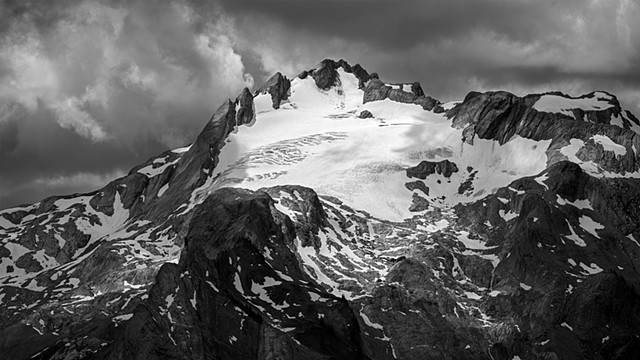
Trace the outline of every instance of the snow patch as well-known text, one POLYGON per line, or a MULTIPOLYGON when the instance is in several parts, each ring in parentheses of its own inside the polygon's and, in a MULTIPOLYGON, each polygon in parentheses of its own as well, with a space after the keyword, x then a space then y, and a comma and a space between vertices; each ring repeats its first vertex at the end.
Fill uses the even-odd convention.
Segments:
POLYGON ((594 275, 604 271, 602 270, 604 269, 600 268, 597 264, 593 263, 589 264, 591 265, 585 265, 584 263, 580 262, 580 266, 584 271, 590 275, 594 275))
POLYGON ((159 189, 157 196, 160 197, 166 192, 169 186, 169 183, 166 184, 159 189))
MULTIPOLYGON (((244 290, 242 284, 239 274, 236 271, 234 278, 234 285, 236 289, 239 293, 244 294, 244 290)), ((214 284, 211 284, 214 288, 215 290, 215 286, 212 285, 214 284)))
POLYGON ((125 314, 116 316, 111 319, 115 322, 119 322, 126 321, 132 318, 133 317, 133 313, 128 313, 130 314, 125 314))
POLYGON ((380 330, 384 330, 383 326, 377 323, 372 322, 369 318, 363 311, 363 309, 360 310, 360 315, 366 325, 373 328, 380 330))
POLYGON ((567 201, 569 200, 564 199, 559 195, 557 193, 557 200, 558 204, 563 205, 570 205, 582 210, 588 209, 589 210, 594 210, 590 202, 590 200, 586 199, 578 199, 573 202, 567 201))
POLYGON ((464 293, 467 298, 475 300, 479 300, 483 297, 482 296, 474 292, 465 291, 464 293))
POLYGON ((164 162, 164 160, 157 162, 155 161, 161 159, 155 159, 153 163, 144 167, 139 169, 137 172, 145 175, 150 178, 162 174, 168 167, 172 166, 178 162, 180 158, 174 160, 169 162, 164 162), (153 166, 158 164, 161 163, 161 166, 153 166))
POLYGON ((177 153, 179 154, 183 153, 187 151, 191 148, 192 145, 188 145, 188 146, 178 148, 171 150, 173 153, 177 153))
POLYGON ((585 230, 594 236, 598 238, 600 238, 596 231, 599 230, 606 228, 601 224, 594 221, 592 218, 585 215, 582 215, 579 219, 580 226, 585 230))
POLYGON ((569 221, 565 219, 571 233, 570 235, 564 237, 572 241, 577 245, 581 247, 586 247, 586 242, 576 234, 573 228, 569 222, 569 221))
POLYGON ((462 242, 466 248, 474 250, 486 250, 493 249, 497 246, 487 247, 485 242, 481 240, 469 238, 469 232, 465 231, 460 231, 457 237, 458 241, 462 242))
POLYGON ((625 147, 616 143, 606 135, 595 135, 590 138, 597 143, 603 146, 605 151, 610 151, 614 152, 616 156, 624 156, 627 151, 625 147))
POLYGON ((456 100, 458 101, 450 101, 441 105, 442 108, 446 111, 447 111, 453 108, 462 102, 463 101, 456 100))
POLYGON ((627 234, 627 238, 634 242, 638 247, 640 247, 640 243, 634 238, 633 234, 629 234, 628 236, 627 234))
MULTIPOLYGON (((576 99, 555 95, 544 95, 540 97, 532 107, 539 112, 558 113, 573 117, 572 109, 580 109, 589 111, 606 109, 614 106, 607 101, 612 98, 608 95, 597 91, 592 98, 582 98, 576 99)), ((579 121, 584 119, 575 119, 579 121)))
POLYGON ((570 330, 571 331, 573 331, 573 329, 570 325, 565 322, 564 322, 560 324, 561 326, 566 328, 570 330))
POLYGON ((503 209, 499 210, 499 214, 504 221, 507 222, 510 220, 511 220, 518 217, 518 214, 510 210, 507 212, 506 213, 503 209))

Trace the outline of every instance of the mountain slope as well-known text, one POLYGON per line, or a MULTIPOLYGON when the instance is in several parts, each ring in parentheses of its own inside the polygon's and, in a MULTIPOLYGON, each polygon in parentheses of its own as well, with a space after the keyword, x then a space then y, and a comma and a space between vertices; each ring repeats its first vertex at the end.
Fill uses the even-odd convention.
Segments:
POLYGON ((574 98, 558 93, 517 96, 504 92, 470 93, 463 101, 444 104, 424 94, 419 83, 387 84, 357 65, 328 60, 290 80, 278 73, 253 94, 248 89, 220 106, 192 145, 163 153, 132 169, 128 175, 93 193, 50 198, 34 205, 0 211, 0 349, 8 358, 75 359, 217 358, 286 359, 462 359, 628 359, 640 351, 640 167, 640 122, 610 94, 601 91, 574 98))

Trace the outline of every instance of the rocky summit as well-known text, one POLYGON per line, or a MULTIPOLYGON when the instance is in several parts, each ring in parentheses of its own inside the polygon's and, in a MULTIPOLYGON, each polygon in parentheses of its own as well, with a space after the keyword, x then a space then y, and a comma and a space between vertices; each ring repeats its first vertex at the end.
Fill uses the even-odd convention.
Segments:
POLYGON ((4 359, 474 359, 508 360, 637 359, 640 353, 640 121, 607 92, 597 91, 575 98, 558 92, 520 96, 505 92, 470 92, 463 100, 444 103, 426 94, 419 82, 395 83, 344 61, 326 60, 291 79, 278 72, 256 91, 247 90, 220 105, 191 145, 161 153, 99 190, 90 193, 58 196, 0 212, 0 357, 4 359))

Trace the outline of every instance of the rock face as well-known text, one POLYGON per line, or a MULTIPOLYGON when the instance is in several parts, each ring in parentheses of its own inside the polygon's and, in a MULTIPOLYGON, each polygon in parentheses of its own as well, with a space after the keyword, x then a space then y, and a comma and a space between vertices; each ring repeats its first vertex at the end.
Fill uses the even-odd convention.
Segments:
POLYGON ((327 59, 322 61, 319 67, 310 74, 314 79, 319 89, 327 90, 334 86, 336 81, 338 77, 336 70, 339 65, 335 62, 327 59))
POLYGON ((621 308, 623 313, 634 312, 638 303, 638 277, 615 264, 618 257, 629 258, 633 263, 638 261, 638 247, 623 234, 636 231, 622 226, 623 231, 600 231, 598 226, 585 230, 578 224, 588 218, 601 223, 617 223, 626 221, 603 209, 609 207, 630 209, 640 198, 638 190, 631 190, 626 200, 601 194, 611 188, 606 182, 615 181, 614 188, 621 187, 630 179, 598 179, 588 176, 575 163, 559 162, 545 171, 543 184, 531 179, 522 179, 497 192, 483 204, 479 203, 457 209, 462 225, 483 232, 480 228, 491 229, 486 224, 496 225, 506 220, 500 214, 512 212, 518 216, 507 221, 501 253, 509 254, 498 265, 492 275, 491 287, 500 290, 506 283, 513 282, 521 289, 521 300, 512 297, 507 301, 501 294, 492 299, 498 314, 518 313, 522 320, 519 335, 501 343, 508 353, 526 346, 532 357, 574 358, 586 343, 596 359, 613 356, 609 347, 617 347, 620 353, 613 358, 627 358, 640 344, 639 340, 622 335, 617 346, 607 342, 611 339, 609 332, 619 334, 635 333, 609 307, 621 308), (602 301, 605 290, 621 294, 615 299, 602 301), (543 339, 537 343, 528 342, 533 338, 543 339), (556 252, 562 253, 559 259, 556 252))
MULTIPOLYGON (((176 204, 189 199, 193 190, 205 181, 207 169, 215 167, 223 140, 238 126, 251 123, 255 118, 252 93, 245 88, 235 101, 229 100, 218 109, 192 146, 176 151, 168 151, 132 169, 127 176, 114 181, 101 190, 92 193, 63 197, 54 197, 2 216, 12 225, 3 224, 1 239, 5 241, 18 241, 24 255, 17 257, 1 270, 5 275, 0 288, 4 306, 0 313, 0 328, 15 329, 16 321, 25 320, 20 310, 23 304, 43 304, 33 316, 39 320, 26 320, 37 325, 37 331, 50 333, 46 338, 35 340, 55 352, 57 342, 69 336, 75 337, 87 330, 87 318, 94 318, 97 324, 109 324, 124 312, 131 311, 141 300, 163 262, 179 257, 189 216, 169 216, 176 208, 176 204), (25 283, 21 276, 25 274, 34 274, 25 283), (58 304, 49 311, 47 301, 58 304)), ((82 341, 64 350, 81 354, 95 351, 100 346, 94 342, 82 341)), ((8 255, 10 260, 14 255, 9 251, 8 255)))
MULTIPOLYGON (((611 107, 600 110, 591 110, 585 119, 595 119, 595 122, 583 121, 582 116, 577 119, 563 113, 538 111, 534 106, 544 95, 531 95, 521 98, 507 92, 497 92, 477 93, 473 92, 468 94, 463 103, 447 112, 447 116, 453 119, 452 126, 463 130, 463 142, 472 143, 474 138, 497 140, 500 144, 504 144, 515 136, 536 140, 551 140, 549 163, 567 159, 566 154, 559 154, 559 149, 570 144, 571 139, 586 139, 579 141, 585 145, 575 154, 582 161, 590 161, 599 164, 600 170, 619 173, 634 172, 640 169, 640 165, 637 160, 640 147, 640 134, 630 129, 635 127, 640 130, 640 125, 635 118, 624 115, 615 96, 606 100, 611 107), (632 150, 620 155, 608 151, 602 144, 597 142, 598 137, 605 137, 615 143, 632 150), (619 117, 620 126, 611 126, 610 121, 619 117), (583 122, 578 126, 577 121, 583 122)), ((592 92, 582 98, 593 99, 596 95, 592 92)))
POLYGON ((423 191, 424 195, 429 195, 429 189, 424 183, 424 182, 419 181, 415 181, 413 182, 409 182, 405 183, 405 186, 409 191, 418 190, 423 191))
POLYGON ((218 164, 218 157, 228 135, 240 126, 250 124, 255 118, 255 112, 253 100, 253 95, 246 87, 235 101, 228 100, 218 108, 195 141, 180 157, 175 163, 162 186, 172 183, 167 192, 148 205, 149 211, 155 216, 161 217, 166 216, 166 212, 177 203, 181 203, 191 196, 191 191, 204 183, 208 177, 207 172, 212 171, 218 164))
POLYGON ((243 90, 236 100, 237 109, 236 114, 236 126, 245 125, 250 123, 255 120, 255 111, 253 101, 253 96, 247 87, 243 89, 243 90))
POLYGON ((414 167, 408 168, 406 172, 407 177, 412 178, 418 178, 423 180, 427 178, 430 174, 440 174, 447 178, 451 177, 452 174, 459 171, 457 165, 453 163, 448 160, 444 160, 439 162, 423 161, 414 167))
POLYGON ((411 92, 407 92, 401 89, 393 88, 384 84, 383 82, 376 78, 372 78, 367 84, 364 89, 364 103, 388 99, 399 102, 416 104, 421 106, 426 110, 432 110, 441 103, 439 101, 429 96, 425 96, 419 83, 413 83, 411 86, 411 92))
POLYGON ((291 84, 289 79, 288 79, 279 72, 277 72, 262 87, 255 92, 255 95, 269 93, 271 96, 273 103, 273 108, 278 109, 281 103, 288 98, 290 91, 291 84))
MULTIPOLYGON (((291 220, 274 208, 272 198, 263 192, 255 193, 240 189, 221 189, 209 197, 195 214, 186 238, 180 265, 166 264, 161 268, 147 301, 136 308, 132 317, 114 343, 96 356, 115 359, 130 358, 134 359, 162 357, 193 359, 217 358, 222 359, 318 359, 323 358, 366 359, 361 346, 358 321, 346 301, 331 295, 312 281, 298 265, 293 251, 296 229, 291 220), (310 293, 324 298, 321 302, 309 297, 310 293), (137 349, 135 354, 127 349, 137 349), (147 336, 140 336, 142 329, 147 336), (261 309, 270 309, 263 313, 261 309)), ((311 191, 317 206, 319 201, 311 191)), ((272 191, 286 191, 284 187, 272 191)), ((316 212, 322 209, 308 209, 316 212)))
POLYGON ((255 95, 270 94, 273 109, 260 102, 258 115, 249 89, 220 105, 192 145, 160 154, 133 168, 127 175, 94 192, 48 198, 36 204, 0 211, 0 358, 5 359, 452 359, 635 359, 640 351, 640 153, 640 122, 610 94, 601 91, 574 98, 557 92, 520 97, 504 92, 469 93, 455 108, 427 97, 418 83, 383 83, 377 75, 343 61, 328 60, 290 81, 277 72, 255 95), (311 178, 316 186, 300 186, 311 178), (354 201, 363 192, 367 201, 354 201))
POLYGON ((359 88, 363 89, 365 85, 373 76, 368 73, 365 69, 360 66, 360 64, 357 64, 351 68, 354 75, 358 78, 359 82, 359 88))

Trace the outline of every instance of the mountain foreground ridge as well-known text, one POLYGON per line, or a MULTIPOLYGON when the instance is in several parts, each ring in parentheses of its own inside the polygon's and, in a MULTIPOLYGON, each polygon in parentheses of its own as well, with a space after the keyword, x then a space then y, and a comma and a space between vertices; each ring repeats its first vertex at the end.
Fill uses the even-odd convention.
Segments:
POLYGON ((223 102, 191 145, 161 153, 95 192, 51 197, 34 204, 0 211, 0 352, 2 359, 620 359, 635 359, 640 351, 640 121, 611 94, 600 90, 576 98, 557 92, 519 97, 507 92, 471 92, 461 101, 443 103, 425 94, 419 83, 392 83, 343 60, 326 60, 290 80, 278 72, 254 93, 245 88, 237 98, 223 102))

